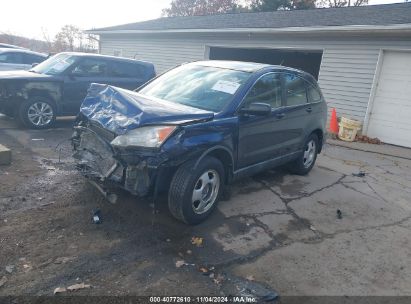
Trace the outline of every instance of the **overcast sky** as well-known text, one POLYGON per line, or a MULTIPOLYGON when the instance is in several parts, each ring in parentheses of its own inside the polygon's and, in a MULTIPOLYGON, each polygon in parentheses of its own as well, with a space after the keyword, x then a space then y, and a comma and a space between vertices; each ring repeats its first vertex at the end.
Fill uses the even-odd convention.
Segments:
MULTIPOLYGON (((32 38, 43 39, 43 32, 51 38, 55 35, 62 26, 66 24, 72 24, 84 29, 109 26, 141 21, 160 17, 162 9, 168 6, 171 0, 116 0, 112 1, 96 0, 72 0, 68 1, 54 0, 3 0, 1 4, 0 32, 20 35, 32 38)), ((404 2, 404 0, 369 0, 370 4, 378 4, 404 2)))

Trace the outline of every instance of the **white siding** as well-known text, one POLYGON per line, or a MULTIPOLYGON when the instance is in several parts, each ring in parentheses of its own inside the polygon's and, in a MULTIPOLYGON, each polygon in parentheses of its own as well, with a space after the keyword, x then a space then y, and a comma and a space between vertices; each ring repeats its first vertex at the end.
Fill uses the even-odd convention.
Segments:
POLYGON ((102 54, 112 55, 116 52, 121 51, 122 56, 150 61, 156 65, 157 72, 160 73, 181 63, 204 59, 207 55, 207 46, 263 48, 287 48, 323 50, 323 55, 319 79, 319 83, 330 108, 335 107, 339 116, 342 115, 363 121, 366 112, 380 49, 411 49, 411 41, 409 37, 403 38, 387 38, 374 36, 354 37, 342 36, 338 38, 330 36, 309 37, 300 35, 290 36, 279 35, 233 34, 196 34, 176 34, 162 35, 158 34, 146 35, 123 35, 109 34, 100 36, 102 54))

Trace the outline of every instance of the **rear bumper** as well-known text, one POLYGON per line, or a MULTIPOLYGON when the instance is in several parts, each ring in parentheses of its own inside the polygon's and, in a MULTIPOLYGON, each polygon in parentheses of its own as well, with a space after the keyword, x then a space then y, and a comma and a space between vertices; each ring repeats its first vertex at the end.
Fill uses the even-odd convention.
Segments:
POLYGON ((146 159, 138 156, 138 161, 131 164, 127 163, 118 152, 115 151, 107 139, 101 136, 96 132, 91 129, 82 127, 76 127, 75 132, 72 138, 72 142, 74 150, 73 156, 77 162, 76 167, 84 176, 108 188, 122 188, 135 195, 140 196, 145 196, 149 194, 153 187, 156 176, 159 168, 148 167, 146 159))

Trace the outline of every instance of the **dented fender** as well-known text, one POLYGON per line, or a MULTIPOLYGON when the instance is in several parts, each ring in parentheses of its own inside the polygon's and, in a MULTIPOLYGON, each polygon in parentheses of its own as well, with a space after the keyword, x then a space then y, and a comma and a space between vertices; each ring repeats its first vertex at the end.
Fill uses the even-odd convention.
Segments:
POLYGON ((63 81, 52 81, 47 77, 36 77, 36 79, 0 79, 0 106, 5 109, 7 113, 12 113, 16 109, 16 105, 28 100, 34 96, 39 96, 47 98, 55 104, 58 113, 61 112, 61 103, 63 91, 63 81))

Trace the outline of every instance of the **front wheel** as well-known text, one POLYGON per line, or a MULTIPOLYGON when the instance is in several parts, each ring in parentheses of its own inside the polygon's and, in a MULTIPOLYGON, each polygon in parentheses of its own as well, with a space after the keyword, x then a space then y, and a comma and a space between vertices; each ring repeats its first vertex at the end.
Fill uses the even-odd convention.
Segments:
POLYGON ((295 160, 289 164, 288 168, 292 173, 300 175, 305 175, 309 173, 313 167, 315 163, 317 157, 319 146, 319 142, 317 134, 311 134, 307 139, 304 145, 304 150, 301 156, 300 156, 295 160))
POLYGON ((49 128, 55 121, 56 117, 56 113, 55 108, 53 103, 46 98, 40 97, 34 97, 29 100, 24 102, 20 106, 18 116, 21 122, 27 127, 34 129, 42 129, 49 128))
POLYGON ((225 173, 223 165, 220 161, 213 157, 206 156, 194 169, 195 161, 189 161, 178 168, 171 182, 168 199, 168 203, 169 209, 172 215, 179 220, 191 225, 198 224, 206 219, 212 213, 215 208, 223 190, 225 173))

